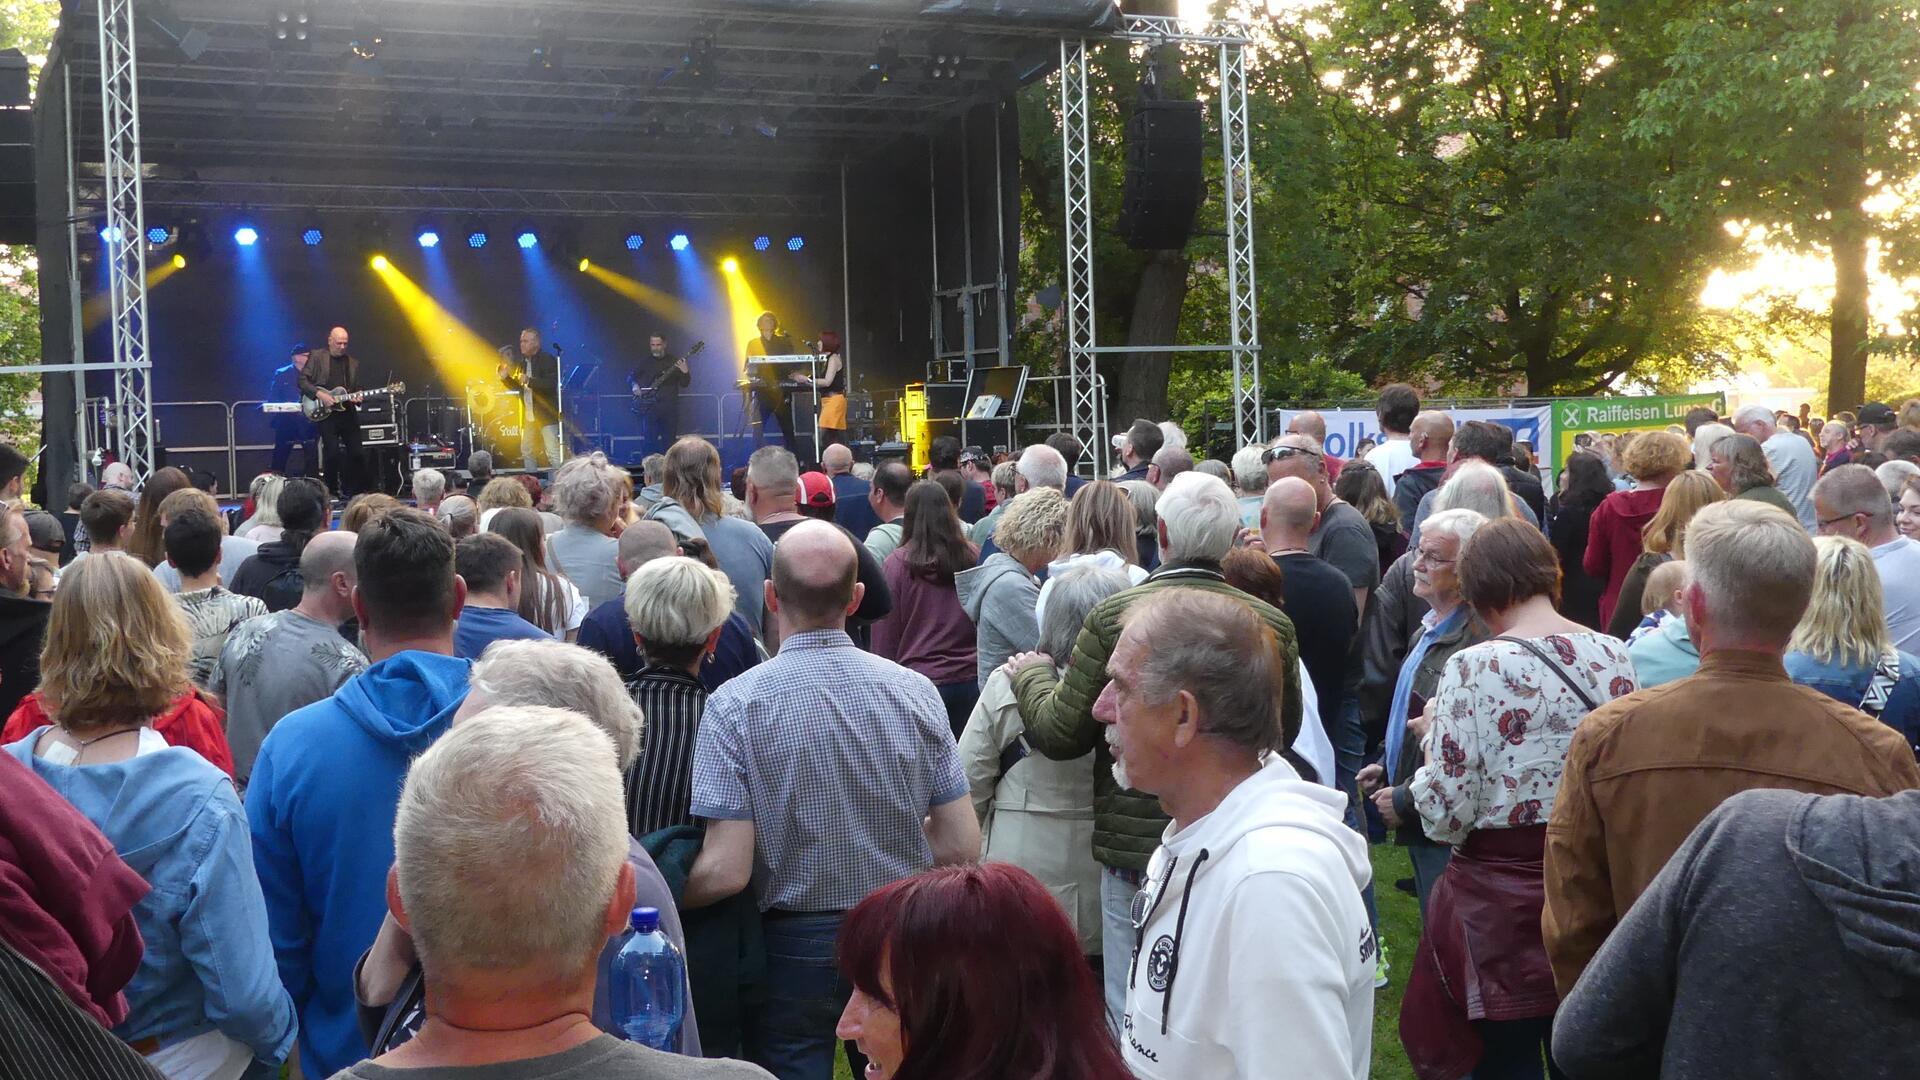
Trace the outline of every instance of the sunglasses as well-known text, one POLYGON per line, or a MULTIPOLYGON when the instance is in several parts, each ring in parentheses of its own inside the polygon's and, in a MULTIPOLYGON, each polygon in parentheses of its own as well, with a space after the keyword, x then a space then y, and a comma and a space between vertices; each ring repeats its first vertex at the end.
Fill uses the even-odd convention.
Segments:
POLYGON ((1324 457, 1321 452, 1302 447, 1286 446, 1278 446, 1267 449, 1263 454, 1262 463, 1269 464, 1290 458, 1296 455, 1305 455, 1318 459, 1324 457))

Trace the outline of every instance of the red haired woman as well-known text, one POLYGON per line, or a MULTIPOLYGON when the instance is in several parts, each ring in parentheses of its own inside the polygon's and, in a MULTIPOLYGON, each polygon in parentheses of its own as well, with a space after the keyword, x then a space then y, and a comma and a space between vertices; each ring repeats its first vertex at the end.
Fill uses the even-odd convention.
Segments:
POLYGON ((848 913, 839 935, 839 966, 854 990, 836 1031, 870 1059, 865 1080, 1121 1080, 1130 1076, 1104 1018, 1103 998, 1082 955, 1079 939, 1060 905, 1033 875, 1009 863, 988 863, 940 867, 879 888, 848 913))
POLYGON ((819 404, 819 451, 834 443, 845 443, 845 430, 847 425, 846 370, 842 354, 843 342, 839 332, 822 329, 819 336, 819 348, 826 361, 817 379, 801 375, 795 378, 801 384, 811 384, 817 392, 819 404))

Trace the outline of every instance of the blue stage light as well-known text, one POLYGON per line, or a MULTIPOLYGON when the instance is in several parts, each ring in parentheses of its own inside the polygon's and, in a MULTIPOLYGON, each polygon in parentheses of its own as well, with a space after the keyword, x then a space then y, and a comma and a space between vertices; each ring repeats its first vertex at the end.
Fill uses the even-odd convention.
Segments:
POLYGON ((309 247, 318 246, 323 242, 324 236, 321 229, 314 227, 310 227, 303 232, 302 239, 304 244, 309 247))
POLYGON ((233 234, 233 239, 240 247, 252 247, 260 238, 260 233, 253 226, 240 226, 233 234))
POLYGON ((110 244, 119 243, 122 237, 121 231, 117 227, 111 226, 103 226, 99 231, 100 238, 105 242, 110 244))
POLYGON ((786 244, 787 248, 790 252, 797 252, 802 250, 805 245, 804 237, 796 235, 789 238, 786 244))
POLYGON ((437 248, 440 242, 440 237, 436 230, 422 230, 417 237, 420 247, 424 249, 432 249, 437 248))
POLYGON ((148 228, 147 235, 150 244, 159 245, 167 242, 171 234, 167 228, 158 226, 148 228))
POLYGON ((523 250, 532 250, 538 246, 539 240, 537 234, 531 231, 524 231, 517 235, 518 246, 523 250))
POLYGON ((631 233, 625 239, 625 245, 627 250, 632 251, 640 251, 644 246, 644 238, 641 234, 635 233, 631 233))
POLYGON ((477 230, 470 233, 467 238, 467 242, 470 248, 476 250, 485 248, 490 240, 489 235, 484 231, 477 230))
POLYGON ((767 251, 771 246, 771 237, 764 235, 760 235, 755 238, 753 242, 753 246, 756 251, 763 252, 767 251))
POLYGON ((683 233, 675 233, 669 242, 669 247, 676 252, 685 252, 690 246, 691 242, 689 237, 683 233))

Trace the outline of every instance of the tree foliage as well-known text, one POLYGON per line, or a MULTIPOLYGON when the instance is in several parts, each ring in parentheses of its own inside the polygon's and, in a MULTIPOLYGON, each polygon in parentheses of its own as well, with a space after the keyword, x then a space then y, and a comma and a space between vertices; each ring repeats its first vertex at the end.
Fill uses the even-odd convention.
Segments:
POLYGON ((1912 346, 1913 317, 1902 320, 1909 329, 1898 339, 1869 324, 1868 262, 1876 248, 1883 271, 1903 276, 1920 269, 1920 212, 1914 205, 1920 169, 1920 9, 1909 0, 1718 0, 1692 5, 1662 27, 1668 47, 1664 77, 1647 91, 1633 134, 1638 142, 1672 158, 1676 166, 1660 190, 1663 206, 1677 218, 1757 226, 1774 243, 1832 258, 1836 282, 1830 317, 1829 401, 1844 408, 1863 399, 1869 350, 1912 346))

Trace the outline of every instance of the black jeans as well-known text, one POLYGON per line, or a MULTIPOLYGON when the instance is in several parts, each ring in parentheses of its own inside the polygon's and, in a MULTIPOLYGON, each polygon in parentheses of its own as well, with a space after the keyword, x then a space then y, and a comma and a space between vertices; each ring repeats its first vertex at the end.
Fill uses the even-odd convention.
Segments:
POLYGON ((1473 1080, 1539 1080, 1544 1075, 1554 1080, 1566 1080, 1566 1076, 1551 1060, 1552 1018, 1505 1021, 1481 1021, 1474 1024, 1483 1041, 1483 1056, 1472 1072, 1473 1080))
POLYGON ((977 681, 969 680, 962 683, 939 685, 936 689, 946 707, 951 727, 957 741, 979 699, 980 689, 977 681))
POLYGON ((284 475, 303 475, 310 470, 313 463, 315 432, 313 426, 302 418, 291 416, 275 417, 274 428, 274 443, 270 465, 271 471, 284 475), (303 467, 299 474, 290 474, 288 470, 293 448, 297 445, 302 448, 303 467))
POLYGON ((360 447, 360 429, 356 408, 347 406, 317 424, 324 455, 324 479, 331 493, 337 497, 346 498, 358 493, 361 476, 360 447))

